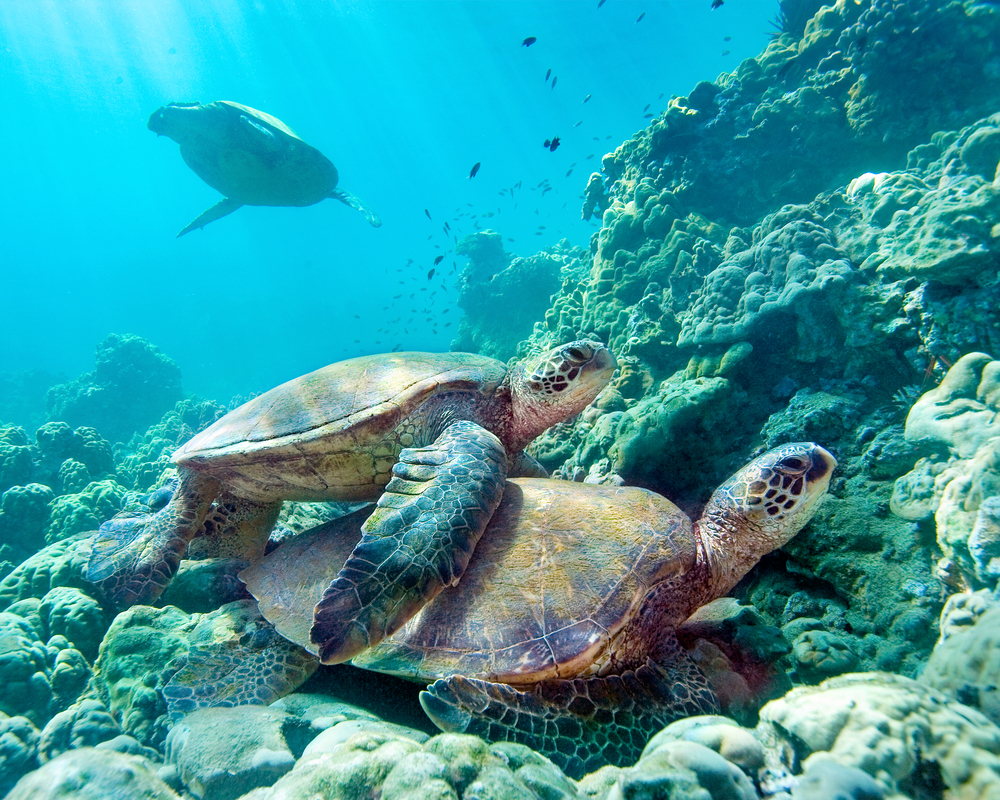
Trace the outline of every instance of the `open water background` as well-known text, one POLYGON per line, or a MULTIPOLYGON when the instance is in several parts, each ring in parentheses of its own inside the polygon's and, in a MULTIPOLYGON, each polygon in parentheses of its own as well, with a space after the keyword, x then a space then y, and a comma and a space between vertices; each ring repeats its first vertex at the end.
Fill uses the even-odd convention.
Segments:
POLYGON ((447 220, 458 237, 482 227, 501 231, 508 251, 525 257, 564 238, 585 247, 599 222, 580 220, 582 190, 603 156, 639 130, 675 96, 761 52, 777 7, 775 0, 731 0, 713 12, 709 0, 545 2, 321 2, 206 0, 0 0, 0 149, 4 154, 0 192, 4 310, 0 317, 0 372, 40 369, 73 377, 92 368, 94 347, 109 333, 134 333, 149 339, 181 366, 185 391, 221 400, 257 392, 339 359, 392 349, 448 350, 459 315, 453 282, 466 260, 453 257, 454 239, 442 231, 447 220), (221 198, 183 164, 176 144, 145 129, 149 114, 167 102, 233 100, 275 115, 337 164, 341 185, 379 213, 384 226, 373 230, 359 214, 332 200, 307 208, 247 208, 177 240, 174 234, 221 198), (432 282, 425 278, 437 254, 446 256, 432 282), (541 145, 555 134, 563 143, 554 153, 541 145), (477 160, 483 167, 472 181, 467 175, 477 160), (400 316, 394 331, 376 332, 400 316), (533 47, 520 46, 526 36, 538 37, 533 47), (550 67, 558 84, 543 80, 550 67))

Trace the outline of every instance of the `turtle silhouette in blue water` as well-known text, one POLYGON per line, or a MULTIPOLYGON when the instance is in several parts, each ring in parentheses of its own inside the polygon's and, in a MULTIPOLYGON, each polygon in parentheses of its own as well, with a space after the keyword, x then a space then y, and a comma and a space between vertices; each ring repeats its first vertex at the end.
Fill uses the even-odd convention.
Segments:
POLYGON ((372 226, 379 227, 381 222, 376 214, 364 206, 358 198, 337 187, 338 173, 335 165, 318 150, 305 142, 280 120, 268 114, 234 102, 220 101, 207 104, 193 103, 172 103, 157 110, 149 118, 148 129, 178 142, 183 160, 203 180, 226 197, 180 231, 178 237, 232 213, 244 205, 269 206, 309 206, 328 198, 336 199, 363 213, 372 226))

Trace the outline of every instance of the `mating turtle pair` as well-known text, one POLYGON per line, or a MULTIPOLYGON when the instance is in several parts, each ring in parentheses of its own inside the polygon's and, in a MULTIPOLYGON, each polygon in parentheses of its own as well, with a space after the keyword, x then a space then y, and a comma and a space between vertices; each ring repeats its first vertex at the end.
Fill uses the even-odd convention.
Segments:
POLYGON ((153 112, 148 122, 148 129, 178 142, 183 160, 206 183, 224 195, 224 199, 198 217, 178 233, 178 237, 227 215, 245 205, 268 206, 309 206, 328 198, 336 199, 361 212, 373 227, 381 226, 379 218, 353 195, 337 187, 338 173, 335 165, 317 149, 303 141, 282 121, 264 112, 230 101, 209 103, 172 103, 153 112))
MULTIPOLYGON (((724 595, 767 553, 788 541, 809 521, 826 492, 836 461, 825 449, 809 442, 778 446, 751 462, 719 487, 695 523, 664 497, 641 488, 601 486, 544 479, 511 479, 458 585, 448 586, 397 632, 353 657, 353 665, 432 684, 420 697, 425 712, 442 730, 473 733, 492 740, 514 739, 544 753, 575 778, 606 763, 632 764, 652 734, 679 716, 714 712, 716 699, 707 681, 676 640, 675 629, 700 606, 724 595)), ((283 637, 321 655, 310 634, 314 605, 321 602, 329 579, 351 553, 365 509, 291 539, 240 573, 263 615, 283 637)))
POLYGON ((580 340, 551 350, 509 370, 499 361, 467 353, 396 353, 356 358, 320 369, 254 398, 191 439, 173 455, 181 479, 168 503, 154 514, 118 517, 103 524, 93 543, 86 575, 117 608, 155 600, 166 586, 195 536, 212 536, 214 553, 239 555, 252 561, 261 557, 283 501, 379 501, 361 528, 363 535, 316 606, 310 639, 326 663, 344 662, 389 635, 446 586, 457 584, 485 527, 501 499, 506 476, 545 474, 523 449, 544 430, 585 408, 609 381, 617 365, 611 352, 599 342, 580 340))

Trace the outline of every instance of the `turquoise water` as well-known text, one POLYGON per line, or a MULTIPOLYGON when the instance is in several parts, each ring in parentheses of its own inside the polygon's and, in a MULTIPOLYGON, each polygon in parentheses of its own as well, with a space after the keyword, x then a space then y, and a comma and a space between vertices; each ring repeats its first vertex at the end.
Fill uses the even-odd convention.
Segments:
POLYGON ((0 317, 0 373, 37 369, 72 377, 92 369, 94 347, 109 333, 137 333, 162 349, 182 370, 184 391, 221 400, 260 391, 335 360, 392 349, 448 350, 459 314, 453 280, 466 261, 453 256, 454 239, 479 227, 499 230, 509 251, 525 257, 564 238, 585 248, 600 219, 580 220, 581 193, 602 158, 661 112, 670 98, 760 52, 778 4, 772 0, 737 0, 712 11, 709 0, 574 2, 110 2, 6 0, 0 1, 1 147, 5 155, 0 210, 4 242, 4 312, 0 317), (177 231, 221 198, 182 163, 177 145, 146 130, 148 115, 167 102, 234 100, 277 116, 337 164, 341 184, 378 212, 384 226, 371 229, 360 215, 331 200, 306 208, 248 208, 178 240, 177 231), (446 281, 425 277, 439 254, 446 281), (552 153, 541 142, 557 134, 563 145, 552 153), (425 285, 437 290, 432 302, 421 302, 425 285), (467 177, 476 161, 483 165, 474 180, 467 177))

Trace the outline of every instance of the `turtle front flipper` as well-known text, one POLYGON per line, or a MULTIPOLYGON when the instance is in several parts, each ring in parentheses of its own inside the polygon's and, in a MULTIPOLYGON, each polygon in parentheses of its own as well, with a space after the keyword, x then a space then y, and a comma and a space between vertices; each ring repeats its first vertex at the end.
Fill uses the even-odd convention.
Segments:
POLYGON ((474 548, 501 499, 506 475, 506 453, 498 438, 473 422, 461 421, 451 424, 430 447, 402 449, 391 479, 373 512, 362 527, 363 536, 344 566, 316 606, 310 636, 324 664, 344 662, 395 632, 446 586, 455 585, 465 571, 474 548))
POLYGON ((444 731, 474 734, 493 741, 510 740, 520 742, 545 755, 575 779, 606 764, 629 766, 639 758, 649 738, 672 721, 685 716, 718 713, 718 703, 703 674, 674 640, 671 653, 664 653, 656 661, 649 659, 640 668, 612 676, 542 681, 529 691, 521 691, 509 685, 455 676, 438 680, 419 695, 422 707, 434 723, 444 731))
POLYGON ((91 554, 85 573, 86 579, 97 586, 109 603, 120 609, 139 603, 150 603, 160 595, 175 573, 188 544, 202 525, 209 509, 219 490, 218 482, 200 473, 183 470, 181 480, 170 501, 156 513, 146 515, 114 518, 101 525, 93 540, 91 554))
POLYGON ((361 212, 372 227, 380 227, 382 223, 378 216, 370 209, 363 205, 361 201, 354 195, 341 189, 335 189, 329 196, 361 212))
POLYGON ((228 198, 224 199, 204 212, 177 234, 176 239, 196 229, 199 229, 212 222, 232 213, 242 207, 244 203, 228 198))

